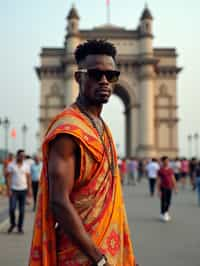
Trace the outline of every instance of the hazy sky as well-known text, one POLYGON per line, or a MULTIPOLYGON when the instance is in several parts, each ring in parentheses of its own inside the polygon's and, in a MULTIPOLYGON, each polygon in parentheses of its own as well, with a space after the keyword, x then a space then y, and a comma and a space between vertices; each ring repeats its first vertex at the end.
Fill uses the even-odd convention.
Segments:
MULTIPOLYGON (((63 47, 66 24, 66 16, 73 2, 75 3, 81 17, 80 26, 82 29, 104 24, 106 21, 106 0, 79 0, 73 1, 61 0, 57 1, 53 0, 1 0, 0 17, 0 95, 0 118, 7 116, 11 122, 10 129, 14 127, 17 129, 17 138, 15 142, 9 139, 9 146, 11 150, 15 150, 22 145, 22 140, 21 127, 24 123, 28 126, 27 141, 27 148, 28 152, 34 152, 36 148, 36 139, 35 134, 39 127, 38 123, 39 111, 39 101, 40 85, 35 73, 34 67, 40 65, 39 56, 42 47, 63 47)), ((199 58, 200 46, 200 15, 199 17, 200 3, 198 0, 192 0, 188 1, 180 0, 169 0, 165 1, 157 0, 148 0, 148 5, 154 18, 154 46, 159 47, 176 47, 179 55, 178 60, 178 66, 185 68, 179 76, 178 83, 178 115, 180 119, 179 130, 180 154, 188 154, 188 149, 187 134, 193 134, 196 132, 200 133, 200 62, 199 58)), ((111 4, 111 22, 116 25, 123 26, 129 29, 135 29, 138 24, 140 16, 146 1, 120 0, 110 0, 111 4)), ((123 130, 120 132, 123 127, 123 105, 117 97, 113 97, 110 104, 111 112, 106 111, 105 115, 113 129, 116 142, 120 144, 120 151, 123 151, 123 130), (117 124, 111 114, 117 114, 120 120, 117 124)), ((0 125, 0 148, 4 148, 4 130, 0 125)))

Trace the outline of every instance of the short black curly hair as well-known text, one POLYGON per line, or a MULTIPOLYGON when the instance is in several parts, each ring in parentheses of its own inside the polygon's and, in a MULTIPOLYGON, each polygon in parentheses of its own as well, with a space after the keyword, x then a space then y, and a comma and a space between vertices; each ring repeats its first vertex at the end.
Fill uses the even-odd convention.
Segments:
POLYGON ((96 40, 88 40, 85 42, 77 46, 76 50, 75 51, 75 57, 77 64, 78 64, 84 60, 88 55, 92 55, 96 54, 101 55, 106 55, 110 56, 115 60, 117 52, 115 46, 111 43, 105 40, 98 40, 94 39, 96 40))

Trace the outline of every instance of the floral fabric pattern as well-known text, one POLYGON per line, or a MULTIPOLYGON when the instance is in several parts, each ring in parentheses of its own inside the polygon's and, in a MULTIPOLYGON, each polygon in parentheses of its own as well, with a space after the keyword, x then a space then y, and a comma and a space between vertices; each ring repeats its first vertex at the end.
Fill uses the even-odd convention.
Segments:
POLYGON ((46 134, 43 145, 43 168, 40 180, 40 187, 33 234, 32 245, 30 255, 29 266, 87 266, 92 265, 89 259, 79 248, 76 244, 72 242, 62 230, 62 228, 56 229, 56 221, 55 221, 48 204, 48 190, 47 165, 48 143, 60 133, 69 134, 75 138, 81 150, 81 163, 80 176, 75 182, 74 188, 70 196, 71 200, 81 219, 86 230, 95 244, 107 258, 109 263, 113 266, 134 266, 136 265, 131 242, 123 200, 119 171, 117 165, 117 158, 116 151, 111 134, 107 126, 103 136, 106 146, 111 152, 105 151, 97 133, 85 116, 81 113, 77 107, 73 106, 66 109, 53 120, 46 134), (112 159, 114 162, 114 173, 111 173, 109 163, 112 159))

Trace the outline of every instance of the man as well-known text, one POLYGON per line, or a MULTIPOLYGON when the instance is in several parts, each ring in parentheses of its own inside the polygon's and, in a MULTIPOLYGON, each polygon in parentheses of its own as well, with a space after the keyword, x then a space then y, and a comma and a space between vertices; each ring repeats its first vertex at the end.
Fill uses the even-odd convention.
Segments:
POLYGON ((28 191, 28 196, 31 196, 31 189, 30 174, 29 169, 25 162, 24 161, 24 150, 18 150, 16 156, 16 160, 12 162, 8 165, 7 172, 7 193, 9 197, 9 208, 10 222, 10 226, 7 233, 11 233, 14 229, 16 225, 16 221, 15 214, 16 206, 18 203, 19 212, 18 225, 17 223, 18 231, 19 233, 23 233, 24 216, 25 210, 25 205, 26 195, 28 191))
POLYGON ((158 175, 158 172, 160 168, 159 164, 158 164, 156 159, 154 158, 147 164, 146 169, 147 175, 149 180, 149 184, 150 196, 152 197, 154 196, 156 180, 158 175))
POLYGON ((200 208, 200 162, 198 161, 197 161, 195 169, 195 173, 193 174, 195 174, 196 184, 197 198, 198 205, 200 208))
POLYGON ((193 191, 195 190, 196 186, 196 179, 195 181, 196 177, 195 179, 196 174, 195 176, 197 164, 197 160, 194 156, 189 162, 189 169, 190 183, 193 191))
POLYGON ((137 160, 136 162, 135 158, 131 157, 129 161, 128 159, 128 185, 136 185, 136 181, 137 167, 137 160))
POLYGON ((135 259, 133 253, 122 196, 119 171, 117 165, 117 157, 111 134, 101 116, 103 104, 107 103, 111 95, 113 85, 118 79, 120 73, 116 69, 116 49, 111 43, 100 40, 88 41, 77 47, 75 54, 78 70, 75 74, 75 78, 79 85, 80 90, 78 99, 73 105, 66 109, 54 119, 49 128, 43 144, 43 155, 44 159, 40 185, 39 199, 37 209, 30 260, 30 266, 91 265, 101 265, 130 266, 135 265, 135 259))
POLYGON ((177 156, 175 159, 175 160, 172 161, 172 165, 171 165, 174 172, 174 175, 177 183, 178 183, 180 179, 181 169, 181 162, 177 156))
MULTIPOLYGON (((29 172, 30 172, 32 164, 34 163, 34 161, 30 155, 26 154, 25 159, 26 160, 24 160, 26 164, 29 168, 29 172)), ((31 205, 31 199, 30 198, 26 198, 26 205, 31 205)))
POLYGON ((120 168, 119 169, 120 173, 121 183, 123 186, 125 184, 125 180, 127 175, 127 161, 125 157, 121 160, 120 168))
POLYGON ((181 163, 181 178, 180 180, 182 184, 182 188, 185 189, 186 183, 186 179, 188 175, 189 171, 189 163, 187 159, 186 158, 182 158, 181 163))
POLYGON ((32 183, 33 199, 33 211, 35 211, 37 198, 39 182, 41 172, 41 168, 42 166, 38 155, 35 155, 34 157, 34 161, 30 168, 32 183))
POLYGON ((174 188, 177 193, 177 187, 176 182, 173 171, 169 166, 169 160, 167 156, 165 156, 161 158, 162 165, 159 171, 158 172, 157 185, 158 191, 161 201, 161 214, 160 216, 161 220, 166 222, 171 220, 171 218, 169 214, 169 210, 171 205, 172 192, 174 188))
POLYGON ((7 183, 7 177, 8 173, 7 172, 7 168, 10 162, 11 163, 14 159, 14 155, 12 153, 8 153, 8 154, 7 158, 3 161, 3 174, 5 179, 5 183, 7 183))
POLYGON ((138 175, 137 182, 140 183, 144 175, 144 160, 143 159, 139 159, 138 164, 138 175))

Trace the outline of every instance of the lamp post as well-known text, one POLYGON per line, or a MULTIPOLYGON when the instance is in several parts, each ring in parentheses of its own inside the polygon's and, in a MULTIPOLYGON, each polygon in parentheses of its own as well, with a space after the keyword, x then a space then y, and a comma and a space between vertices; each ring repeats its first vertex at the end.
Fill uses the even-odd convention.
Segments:
POLYGON ((192 135, 191 134, 187 136, 188 140, 188 155, 190 159, 192 156, 192 135))
POLYGON ((199 135, 200 134, 196 133, 194 135, 195 144, 194 142, 195 146, 195 155, 198 160, 199 154, 199 135))
POLYGON ((35 137, 36 135, 36 149, 37 153, 39 153, 40 147, 40 135, 39 131, 37 131, 35 137))
POLYGON ((22 146, 25 151, 26 151, 26 136, 28 128, 26 124, 25 123, 22 127, 22 146))
POLYGON ((5 119, 2 121, 1 122, 4 128, 5 132, 5 143, 4 141, 5 145, 5 159, 7 157, 8 151, 8 131, 10 124, 10 122, 8 118, 6 116, 5 119))

